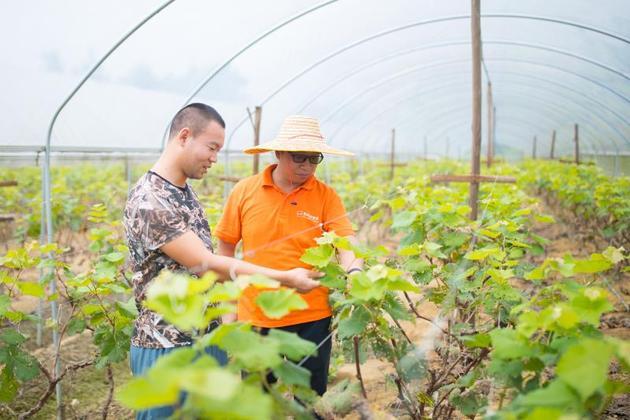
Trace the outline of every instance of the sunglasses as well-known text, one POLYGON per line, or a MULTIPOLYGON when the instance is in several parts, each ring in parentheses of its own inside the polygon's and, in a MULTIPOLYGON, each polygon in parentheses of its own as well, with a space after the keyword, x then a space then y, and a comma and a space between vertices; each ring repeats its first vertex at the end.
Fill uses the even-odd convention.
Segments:
POLYGON ((317 155, 309 155, 289 152, 293 162, 299 164, 303 163, 307 160, 312 164, 318 164, 322 162, 324 158, 324 157, 322 153, 318 153, 317 155))

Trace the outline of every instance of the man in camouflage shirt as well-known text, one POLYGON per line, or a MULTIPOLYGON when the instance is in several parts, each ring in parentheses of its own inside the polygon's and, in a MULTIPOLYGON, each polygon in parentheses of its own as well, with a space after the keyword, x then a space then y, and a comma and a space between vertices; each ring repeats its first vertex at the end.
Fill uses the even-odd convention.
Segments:
MULTIPOLYGON (((229 278, 230 274, 263 274, 299 291, 309 290, 320 284, 316 279, 322 274, 301 268, 284 271, 270 269, 232 258, 213 254, 211 232, 202 207, 195 193, 187 183, 188 178, 201 179, 217 159, 218 154, 224 143, 225 124, 218 112, 208 105, 196 103, 185 107, 176 114, 171 123, 168 142, 162 155, 150 171, 144 175, 130 191, 123 219, 131 256, 132 280, 135 298, 139 313, 131 340, 130 362, 133 376, 141 375, 153 365, 157 359, 178 347, 192 345, 191 337, 171 325, 159 316, 142 305, 149 284, 164 269, 201 274, 209 270, 215 271, 223 280, 229 278)), ((136 419, 166 418, 173 413, 173 407, 162 407, 138 412, 136 419)), ((218 348, 209 348, 207 352, 213 356, 223 365, 227 362, 227 355, 218 348)), ((210 329, 219 324, 218 320, 211 325, 210 329)))

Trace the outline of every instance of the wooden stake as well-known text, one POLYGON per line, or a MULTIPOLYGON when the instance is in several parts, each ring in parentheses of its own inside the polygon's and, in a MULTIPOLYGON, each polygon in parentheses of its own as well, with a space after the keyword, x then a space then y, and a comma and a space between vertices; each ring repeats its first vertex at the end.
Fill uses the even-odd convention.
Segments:
MULTIPOLYGON (((481 46, 480 23, 480 0, 471 0, 471 27, 472 49, 472 112, 472 150, 471 175, 474 177, 480 175, 480 156, 481 134, 481 46)), ((478 214, 478 201, 479 183, 473 180, 470 185, 470 195, 469 204, 471 208, 471 220, 477 220, 478 214)))
MULTIPOLYGON (((255 110, 254 133, 254 146, 258 146, 260 143, 260 128, 261 122, 262 106, 256 106, 255 110)), ((255 154, 253 162, 253 174, 257 174, 259 172, 260 158, 259 154, 255 154)))
POLYGON ((426 161, 428 157, 428 145, 427 136, 424 136, 424 145, 423 143, 424 148, 423 153, 424 151, 424 160, 426 161))
POLYGON ((550 158, 552 160, 554 159, 554 155, 556 138, 556 130, 553 130, 552 135, 551 143, 550 158))
POLYGON ((532 155, 532 159, 536 159, 537 151, 537 136, 534 136, 533 140, 532 155))
POLYGON ((490 168, 492 164, 493 154, 492 145, 493 147, 493 122, 492 124, 493 116, 493 105, 492 90, 492 86, 491 82, 488 82, 487 87, 487 117, 488 121, 487 126, 487 167, 490 168))
POLYGON ((8 180, 10 181, 0 181, 0 187, 7 187, 16 186, 18 185, 17 181, 13 180, 8 180))
POLYGON ((579 165, 580 163, 579 141, 579 129, 578 124, 575 124, 574 129, 574 133, 575 153, 575 163, 579 165))
POLYGON ((358 381, 359 380, 363 397, 367 399, 367 395, 360 368, 359 351, 359 337, 354 335, 353 339, 355 359, 355 364, 357 376, 358 381))
POLYGON ((394 177, 395 157, 395 129, 392 129, 391 145, 390 164, 391 169, 390 172, 390 179, 392 179, 392 181, 394 177))

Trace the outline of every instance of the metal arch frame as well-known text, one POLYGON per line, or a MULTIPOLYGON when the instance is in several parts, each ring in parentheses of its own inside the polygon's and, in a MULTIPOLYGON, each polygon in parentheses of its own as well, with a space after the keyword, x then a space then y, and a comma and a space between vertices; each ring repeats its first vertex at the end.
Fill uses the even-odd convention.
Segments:
MULTIPOLYGON (((372 40, 399 31, 428 24, 438 23, 455 20, 468 19, 471 15, 457 15, 440 18, 425 20, 404 25, 377 33, 350 44, 338 50, 308 67, 291 78, 263 100, 259 105, 263 105, 271 99, 277 94, 293 82, 319 65, 333 57, 340 54, 345 51, 372 40)), ((511 18, 537 20, 542 21, 571 26, 601 34, 621 41, 630 44, 630 40, 597 28, 566 20, 556 19, 530 15, 510 14, 482 14, 481 18, 511 18)), ((247 115, 236 125, 228 139, 226 145, 229 147, 233 136, 238 130, 248 119, 247 115)), ((206 84, 213 78, 209 78, 205 84, 206 84)))
MULTIPOLYGON (((419 70, 423 70, 429 66, 416 66, 395 74, 374 84, 370 85, 345 101, 332 111, 326 116, 322 118, 322 123, 329 120, 345 107, 356 99, 373 90, 401 77, 402 77, 419 70)), ((493 58, 485 58, 484 61, 492 62, 493 61, 503 61, 523 63, 556 69, 560 71, 566 72, 590 81, 604 88, 600 83, 578 73, 545 63, 541 63, 530 60, 516 59, 505 59, 501 58, 497 59, 493 58)), ((468 62, 468 59, 462 59, 460 60, 454 60, 450 62, 444 62, 434 65, 435 66, 446 64, 452 64, 456 62, 468 62)), ((615 93, 615 95, 619 96, 630 104, 630 100, 615 93)))
MULTIPOLYGON (((395 102, 393 106, 388 107, 369 119, 369 121, 353 133, 347 137, 350 141, 354 139, 368 127, 372 124, 379 120, 380 116, 386 113, 394 111, 400 104, 420 97, 432 91, 441 89, 443 87, 449 87, 454 84, 446 84, 448 85, 443 85, 438 88, 433 88, 407 97, 401 100, 395 102)), ((419 107, 414 107, 415 113, 425 115, 422 111, 425 107, 436 107, 436 103, 434 102, 428 104, 423 104, 419 107)), ((590 128, 588 131, 592 133, 601 130, 601 127, 592 125, 590 123, 586 126, 590 128)), ((563 110, 555 101, 551 103, 547 102, 547 105, 551 104, 556 111, 563 110)), ((508 82, 509 84, 514 85, 518 88, 529 85, 517 82, 508 82)), ((536 95, 535 100, 545 103, 546 99, 536 95)), ((593 135, 600 147, 605 148, 597 136, 593 135)), ((618 145, 613 141, 614 148, 619 151, 618 145)), ((581 109, 588 111, 583 105, 578 103, 581 109)), ((598 114, 597 118, 605 123, 605 122, 598 114)), ((443 97, 452 98, 452 94, 443 97)), ((617 133, 621 135, 616 129, 615 127, 612 127, 617 133)), ((458 86, 465 83, 457 83, 458 86)), ((560 112, 560 114, 564 117, 564 113, 560 112)), ((332 140, 332 135, 328 138, 332 140)), ((452 111, 451 107, 448 112, 452 111)), ((580 115, 584 115, 581 111, 580 115)), ((367 146, 367 142, 363 144, 367 146)))
MULTIPOLYGON (((408 71, 401 72, 387 79, 369 86, 343 103, 333 111, 326 117, 322 119, 322 122, 329 120, 333 115, 339 112, 342 108, 346 106, 357 98, 368 92, 386 84, 393 80, 411 73, 413 71, 407 70, 408 71)), ((577 73, 554 66, 543 63, 534 62, 529 60, 505 59, 494 59, 490 58, 485 61, 501 61, 516 62, 545 67, 548 67, 573 74, 578 77, 584 78, 598 84, 597 82, 590 79, 577 73)), ((445 62, 441 64, 451 64, 458 61, 457 59, 450 62, 445 62)), ((417 69, 421 70, 429 66, 418 66, 417 69)), ((470 60, 458 60, 460 61, 468 61, 470 60)))
MULTIPOLYGON (((598 118, 610 129, 618 134, 623 142, 628 143, 624 134, 619 131, 616 126, 607 119, 599 114, 598 113, 598 118)), ((336 136, 344 127, 347 123, 353 120, 361 114, 355 114, 348 119, 343 123, 341 123, 333 133, 328 136, 329 141, 332 142, 336 136)), ((413 95, 396 102, 396 105, 419 96, 422 94, 427 94, 437 89, 432 88, 427 90, 423 90, 422 93, 417 93, 413 95)), ((381 112, 371 119, 375 120, 376 119, 386 112, 392 109, 394 107, 388 107, 386 111, 381 112)), ((586 109, 585 105, 576 101, 575 104, 582 108, 586 109)), ((612 138, 611 140, 618 151, 618 146, 615 141, 612 138)), ((561 85, 554 82, 548 81, 551 84, 561 85)), ((400 90, 397 93, 403 90, 408 90, 408 87, 400 90)), ((578 91, 575 91, 576 94, 582 94, 578 91)), ((357 133, 350 137, 352 137, 359 133, 357 133)), ((513 84, 515 82, 509 82, 513 84)), ((361 109, 365 110, 366 108, 361 109)))
MULTIPOLYGON (((413 53, 436 48, 440 48, 450 46, 469 45, 470 41, 450 41, 452 42, 439 43, 403 50, 372 61, 356 69, 337 79, 306 101, 297 112, 300 113, 304 112, 308 106, 332 88, 340 83, 365 70, 372 68, 376 65, 394 58, 413 53)), ((484 44, 500 44, 507 43, 507 41, 491 41, 484 41, 484 44)), ((610 111, 627 123, 629 123, 613 110, 606 106, 610 111)), ((545 50, 547 47, 540 46, 536 46, 545 50)), ((524 43, 513 43, 516 45, 520 45, 524 43)))
MULTIPOLYGON (((101 58, 86 74, 56 110, 53 115, 48 127, 45 148, 44 164, 42 168, 42 185, 43 193, 41 233, 41 238, 43 243, 43 227, 46 231, 46 239, 49 244, 53 242, 52 206, 51 204, 52 194, 50 167, 52 133, 56 120, 61 112, 67 104, 108 57, 133 34, 147 22, 176 0, 168 0, 161 5, 138 23, 113 45, 101 58)), ((61 418, 61 414, 59 408, 61 404, 62 394, 61 384, 59 381, 55 386, 57 409, 57 419, 61 418)), ((58 310, 56 301, 54 299, 51 303, 51 315, 54 322, 58 322, 58 310)), ((53 342, 57 348, 59 342, 59 334, 57 330, 53 328, 53 342)), ((56 375, 60 375, 60 364, 57 356, 54 362, 54 368, 56 375)), ((55 294, 56 288, 56 284, 54 281, 50 283, 51 293, 55 294)))
MULTIPOLYGON (((466 118, 462 119, 463 113, 459 113, 461 114, 456 117, 461 120, 454 124, 452 124, 440 130, 438 135, 432 135, 439 127, 432 128, 424 134, 428 137, 433 138, 441 138, 445 136, 448 137, 448 133, 453 130, 454 127, 458 127, 466 123, 471 123, 466 118)), ((502 117, 499 121, 507 121, 518 122, 518 124, 511 124, 514 125, 519 125, 526 128, 531 128, 533 127, 543 132, 546 131, 542 126, 538 126, 530 121, 526 121, 513 117, 502 117)), ((407 120, 397 125, 399 126, 404 126, 414 122, 413 116, 410 116, 407 120)), ((512 127, 509 125, 501 129, 503 130, 507 128, 509 129, 512 127)), ((595 151, 591 142, 590 147, 591 150, 595 151)))
MULTIPOLYGON (((205 79, 199 84, 187 98, 180 107, 181 108, 185 106, 211 81, 224 69, 237 58, 264 39, 278 30, 292 22, 297 20, 310 13, 320 9, 338 1, 339 0, 327 0, 303 11, 281 22, 263 33, 250 42, 218 67, 205 79)), ((166 141, 170 124, 167 124, 162 140, 161 148, 163 149, 166 141)), ((226 148, 229 146, 229 142, 227 143, 226 148)))
MULTIPOLYGON (((450 117, 454 114, 458 115, 469 109, 468 104, 463 106, 451 107, 445 110, 439 107, 440 111, 435 115, 431 115, 421 120, 417 118, 416 114, 406 115, 400 119, 403 122, 398 122, 392 125, 396 127, 407 124, 407 121, 412 121, 416 120, 418 124, 422 124, 429 128, 425 133, 426 136, 435 128, 430 128, 432 124, 426 124, 427 119, 432 122, 435 122, 439 128, 439 121, 445 118, 450 117)), ((561 107, 554 103, 550 109, 555 114, 554 118, 566 118, 566 114, 561 107)), ((516 103, 512 102, 509 107, 518 108, 522 108, 528 111, 533 109, 525 103, 516 103)), ((588 125, 584 130, 596 139, 594 132, 598 128, 588 125)), ((553 124, 554 120, 544 115, 535 118, 548 120, 546 124, 553 124)), ((374 145, 368 140, 374 136, 370 136, 363 143, 363 147, 362 152, 366 147, 374 145)), ((549 106, 550 104, 545 102, 545 99, 536 96, 535 100, 549 106)), ((530 121, 528 121, 530 125, 542 131, 542 126, 538 126, 530 121)), ((593 150, 595 150, 595 143, 589 142, 593 150)), ((600 146, 603 144, 597 140, 600 146)), ((525 123, 526 121, 520 120, 525 123)))
MULTIPOLYGON (((344 107, 359 97, 370 91, 387 84, 388 83, 401 77, 405 76, 414 72, 417 70, 422 70, 429 67, 433 66, 437 66, 445 64, 452 64, 458 62, 466 62, 470 60, 465 59, 460 60, 452 60, 454 61, 440 63, 436 65, 422 66, 418 66, 396 74, 391 77, 369 86, 343 103, 333 111, 326 116, 327 117, 322 118, 322 123, 327 121, 344 107)), ((488 59, 488 61, 494 61, 494 59, 488 59)), ((533 64, 540 65, 539 63, 531 63, 533 64)), ((547 66, 544 63, 543 66, 547 66)))

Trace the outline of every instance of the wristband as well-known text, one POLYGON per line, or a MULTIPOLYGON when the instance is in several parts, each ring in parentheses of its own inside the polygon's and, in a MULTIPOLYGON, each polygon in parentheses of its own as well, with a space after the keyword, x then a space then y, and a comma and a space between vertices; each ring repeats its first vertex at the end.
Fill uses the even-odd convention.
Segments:
POLYGON ((347 274, 350 274, 354 272, 362 272, 363 270, 361 268, 355 267, 347 271, 347 274))

